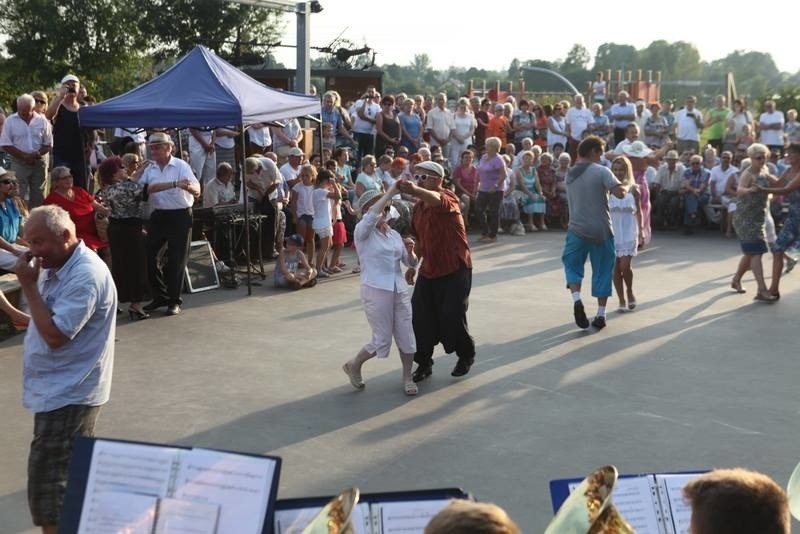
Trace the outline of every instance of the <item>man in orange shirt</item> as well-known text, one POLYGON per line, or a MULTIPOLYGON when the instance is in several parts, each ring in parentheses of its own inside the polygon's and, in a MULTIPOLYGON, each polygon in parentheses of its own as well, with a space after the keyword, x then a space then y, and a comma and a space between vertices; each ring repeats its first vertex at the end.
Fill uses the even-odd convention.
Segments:
POLYGON ((492 118, 490 119, 488 124, 486 138, 493 137, 498 137, 502 142, 501 146, 505 146, 507 143, 507 135, 509 128, 509 122, 504 113, 504 108, 503 104, 497 103, 495 106, 495 112, 492 118))
MULTIPOLYGON (((413 375, 414 382, 420 382, 432 374, 434 348, 440 341, 448 353, 455 351, 459 359, 451 375, 459 378, 468 373, 475 357, 475 343, 468 330, 466 314, 472 279, 472 265, 470 251, 459 201, 456 195, 441 186, 446 171, 436 162, 421 162, 414 167, 414 177, 420 185, 403 179, 397 183, 402 193, 412 195, 418 199, 413 211, 412 232, 416 237, 415 251, 422 264, 412 298, 412 320, 417 348, 414 359, 418 365, 413 375)), ((405 276, 410 283, 416 271, 410 268, 405 276)))

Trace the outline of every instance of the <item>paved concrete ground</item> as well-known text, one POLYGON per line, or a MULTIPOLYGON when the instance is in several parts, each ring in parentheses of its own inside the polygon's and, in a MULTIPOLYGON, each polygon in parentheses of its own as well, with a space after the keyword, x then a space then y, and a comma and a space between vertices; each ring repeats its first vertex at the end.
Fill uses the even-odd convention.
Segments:
MULTIPOLYGON (((339 367, 367 340, 368 330, 358 299, 358 278, 350 275, 320 283, 316 288, 291 294, 257 286, 249 299, 243 290, 219 290, 187 297, 183 315, 134 323, 120 319, 112 400, 102 412, 97 431, 100 436, 223 448, 280 455, 284 461, 279 496, 288 497, 334 493, 352 484, 370 491, 459 486, 505 507, 527 532, 540 532, 550 519, 549 479, 582 475, 603 464, 614 463, 624 473, 685 470, 741 465, 763 470, 784 485, 800 456, 797 445, 800 410, 797 387, 800 365, 797 348, 797 316, 800 309, 800 272, 785 278, 782 299, 778 304, 753 303, 754 281, 746 277, 747 295, 734 295, 727 286, 738 257, 738 244, 712 233, 690 237, 661 233, 635 261, 638 308, 634 313, 610 314, 606 330, 581 332, 573 326, 569 294, 564 290, 560 259, 563 232, 501 238, 495 246, 474 246, 475 272, 469 317, 478 348, 477 364, 464 380, 450 378, 453 356, 437 358, 433 377, 422 384, 420 396, 409 400, 402 394, 399 357, 369 362, 365 368, 366 391, 355 392, 339 367)), ((0 345, 0 412, 0 532, 27 532, 30 527, 25 496, 25 465, 33 418, 20 407, 20 336, 0 345)))

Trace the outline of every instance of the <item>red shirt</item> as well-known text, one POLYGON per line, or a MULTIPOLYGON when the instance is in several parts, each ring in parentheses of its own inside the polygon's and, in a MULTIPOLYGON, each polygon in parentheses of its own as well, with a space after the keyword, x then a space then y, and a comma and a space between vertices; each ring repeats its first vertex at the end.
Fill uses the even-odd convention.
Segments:
POLYGON ((424 277, 430 279, 442 277, 458 270, 463 266, 472 269, 472 264, 468 241, 458 199, 455 194, 448 190, 444 189, 439 192, 441 199, 441 204, 436 206, 430 206, 419 200, 415 206, 412 219, 412 228, 418 240, 417 246, 423 261, 419 274, 424 277))

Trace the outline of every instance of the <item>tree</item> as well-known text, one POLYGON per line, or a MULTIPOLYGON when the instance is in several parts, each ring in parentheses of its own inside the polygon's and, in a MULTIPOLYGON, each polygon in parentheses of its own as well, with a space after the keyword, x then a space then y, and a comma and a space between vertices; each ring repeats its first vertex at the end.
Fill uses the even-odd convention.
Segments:
POLYGON ((150 59, 139 51, 145 49, 147 42, 137 27, 143 16, 139 5, 125 0, 0 0, 0 30, 8 36, 4 46, 8 56, 3 63, 3 96, 6 100, 22 92, 53 87, 67 73, 74 73, 80 77, 92 94, 104 98, 129 89, 138 82, 151 76, 150 59))
POLYGON ((235 65, 250 63, 267 55, 269 48, 279 41, 283 31, 282 13, 278 11, 217 0, 154 0, 140 4, 138 9, 143 9, 145 15, 140 29, 143 33, 154 38, 149 44, 157 58, 182 56, 197 45, 204 45, 235 65))
POLYGON ((619 70, 628 70, 634 68, 638 62, 638 53, 635 47, 628 45, 622 45, 614 43, 604 43, 599 46, 595 58, 595 62, 592 71, 619 70))

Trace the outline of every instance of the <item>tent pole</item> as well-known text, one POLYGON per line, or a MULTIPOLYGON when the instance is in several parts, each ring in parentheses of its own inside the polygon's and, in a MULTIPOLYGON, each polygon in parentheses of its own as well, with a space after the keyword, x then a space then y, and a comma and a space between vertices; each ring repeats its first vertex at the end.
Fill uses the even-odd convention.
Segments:
MULTIPOLYGON (((325 168, 326 161, 324 158, 323 144, 322 127, 323 123, 321 121, 318 125, 318 132, 320 152, 321 162, 321 168, 325 168)), ((322 115, 320 113, 320 120, 322 119, 322 115)))
POLYGON ((178 128, 176 130, 177 135, 178 147, 178 159, 183 159, 183 148, 181 130, 182 129, 178 128))
POLYGON ((247 268, 246 278, 247 282, 248 296, 252 295, 251 276, 251 258, 250 235, 250 221, 248 205, 248 199, 245 175, 245 161, 246 157, 245 136, 245 128, 243 122, 241 125, 241 133, 239 138, 241 149, 240 174, 241 188, 243 199, 243 204, 245 219, 245 244, 247 268))

